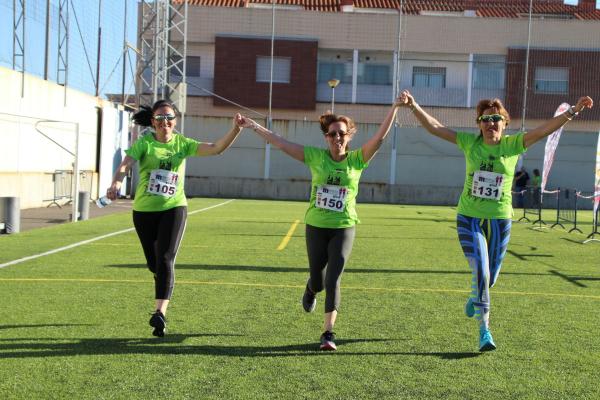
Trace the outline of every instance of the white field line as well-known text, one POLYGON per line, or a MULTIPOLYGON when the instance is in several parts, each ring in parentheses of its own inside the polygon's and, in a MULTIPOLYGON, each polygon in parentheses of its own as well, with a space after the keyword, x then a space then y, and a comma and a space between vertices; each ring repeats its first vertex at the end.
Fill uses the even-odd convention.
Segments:
MULTIPOLYGON (((82 241, 34 255, 25 257, 0 264, 0 268, 4 268, 13 265, 18 264, 23 262, 53 254, 67 250, 100 240, 113 236, 133 231, 135 229, 133 228, 126 229, 99 236, 94 238, 82 241)), ((231 199, 224 202, 188 213, 188 215, 191 215, 225 205, 235 200, 231 199)))

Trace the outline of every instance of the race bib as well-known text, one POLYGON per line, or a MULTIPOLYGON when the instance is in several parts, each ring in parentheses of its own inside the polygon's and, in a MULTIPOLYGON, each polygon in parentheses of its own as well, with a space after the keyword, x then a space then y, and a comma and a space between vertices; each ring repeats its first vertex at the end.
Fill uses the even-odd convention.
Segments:
POLYGON ((497 201, 501 198, 502 192, 502 188, 504 177, 502 174, 486 171, 474 171, 471 193, 472 195, 480 198, 497 201))
POLYGON ((156 169, 151 171, 147 192, 154 195, 158 195, 169 198, 175 195, 177 187, 178 178, 178 174, 168 170, 156 169))
POLYGON ((346 187, 333 185, 319 185, 317 188, 315 206, 319 208, 337 212, 344 212, 348 190, 346 187))

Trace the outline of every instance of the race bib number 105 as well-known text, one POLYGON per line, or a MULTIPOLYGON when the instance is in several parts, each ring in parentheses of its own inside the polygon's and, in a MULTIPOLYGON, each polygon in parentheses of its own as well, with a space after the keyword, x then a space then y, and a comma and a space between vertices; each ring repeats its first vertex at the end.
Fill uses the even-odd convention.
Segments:
POLYGON ((177 187, 178 178, 178 174, 168 170, 156 169, 151 171, 147 192, 148 192, 154 195, 159 195, 165 197, 171 197, 175 195, 177 187))
POLYGON ((471 194, 474 196, 485 199, 497 201, 502 197, 502 188, 504 177, 502 174, 486 171, 474 171, 471 194))
POLYGON ((337 212, 344 212, 348 190, 346 187, 333 185, 319 185, 317 188, 315 206, 319 208, 337 212))

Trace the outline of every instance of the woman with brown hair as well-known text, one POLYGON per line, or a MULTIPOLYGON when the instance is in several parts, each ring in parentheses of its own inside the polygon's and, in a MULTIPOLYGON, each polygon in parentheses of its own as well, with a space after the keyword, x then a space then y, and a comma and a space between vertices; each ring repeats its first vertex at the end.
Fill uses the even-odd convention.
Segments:
POLYGON ((256 133, 291 157, 307 165, 310 169, 312 177, 310 203, 305 215, 307 249, 310 274, 302 300, 303 307, 307 313, 315 310, 317 293, 325 290, 325 311, 323 333, 320 338, 322 350, 336 350, 335 337, 333 330, 340 304, 340 288, 341 276, 352 249, 355 232, 355 225, 359 222, 355 207, 360 176, 383 142, 394 120, 399 104, 396 100, 377 132, 358 149, 350 151, 349 144, 357 131, 352 119, 346 116, 327 113, 320 117, 320 124, 327 149, 305 146, 291 142, 261 126, 251 119, 243 117, 242 127, 252 128, 256 133))
POLYGON ((479 323, 479 350, 483 352, 497 349, 489 328, 490 302, 490 290, 497 280, 510 237, 511 219, 513 215, 511 189, 518 157, 534 144, 547 136, 571 120, 586 108, 591 108, 594 104, 590 97, 580 97, 576 104, 563 113, 526 132, 520 132, 514 135, 506 135, 504 131, 510 121, 510 116, 499 99, 482 100, 478 103, 476 120, 479 130, 479 135, 466 132, 456 132, 443 125, 419 106, 412 95, 406 90, 400 94, 400 105, 409 107, 413 114, 425 129, 433 135, 457 145, 464 154, 466 163, 466 175, 463 189, 457 208, 457 230, 459 241, 472 272, 471 292, 465 305, 465 314, 469 317, 475 316, 479 323))

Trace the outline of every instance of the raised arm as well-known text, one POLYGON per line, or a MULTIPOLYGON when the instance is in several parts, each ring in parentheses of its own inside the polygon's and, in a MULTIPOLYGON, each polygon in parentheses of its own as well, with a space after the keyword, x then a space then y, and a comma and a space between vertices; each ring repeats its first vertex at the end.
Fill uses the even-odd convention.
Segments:
POLYGON ((207 156, 218 155, 222 153, 231 146, 231 145, 239 135, 242 129, 241 122, 241 116, 238 112, 234 118, 232 128, 222 137, 213 143, 201 143, 198 147, 196 155, 201 156, 207 156))
POLYGON ((580 112, 586 108, 591 108, 593 105, 593 100, 588 96, 580 97, 575 106, 574 106, 565 112, 545 122, 541 125, 527 132, 523 138, 525 147, 527 148, 549 135, 567 123, 580 112))
POLYGON ((293 158, 301 162, 304 162, 304 146, 288 141, 281 136, 263 127, 250 118, 245 117, 241 117, 242 122, 241 126, 245 128, 251 128, 260 136, 266 140, 267 142, 272 144, 293 158))
POLYGON ((362 149, 363 158, 365 162, 369 162, 373 157, 381 146, 391 127, 393 122, 396 115, 397 110, 400 105, 400 101, 398 97, 394 102, 392 106, 378 130, 368 141, 363 144, 362 149))
POLYGON ((416 102, 408 90, 403 90, 398 99, 400 103, 400 106, 408 106, 424 128, 433 135, 450 142, 456 144, 456 132, 446 127, 422 109, 416 102))
POLYGON ((127 154, 118 167, 113 178, 111 185, 107 190, 106 195, 110 200, 116 200, 123 181, 128 172, 134 164, 135 164, 136 160, 128 155, 127 154))

